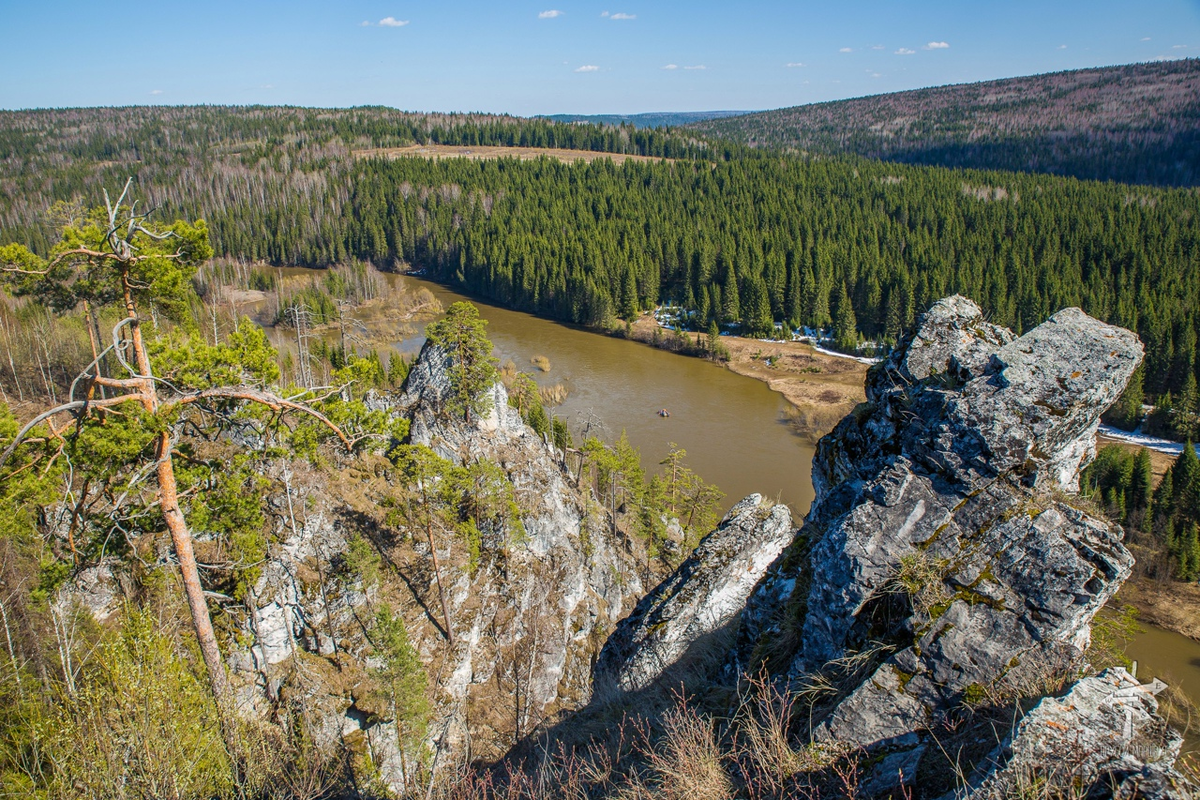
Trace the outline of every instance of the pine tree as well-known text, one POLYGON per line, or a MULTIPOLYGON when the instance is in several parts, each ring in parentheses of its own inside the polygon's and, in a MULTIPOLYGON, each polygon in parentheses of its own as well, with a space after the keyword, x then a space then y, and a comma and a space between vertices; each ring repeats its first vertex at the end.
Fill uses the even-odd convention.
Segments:
POLYGON ((451 392, 445 403, 446 410, 462 414, 467 421, 473 414, 481 418, 491 411, 491 397, 488 391, 494 384, 498 374, 496 361, 492 356, 492 344, 486 334, 486 321, 479 317, 478 311, 474 305, 459 301, 449 307, 444 318, 428 326, 426 332, 429 344, 443 348, 452 360, 449 369, 451 392))

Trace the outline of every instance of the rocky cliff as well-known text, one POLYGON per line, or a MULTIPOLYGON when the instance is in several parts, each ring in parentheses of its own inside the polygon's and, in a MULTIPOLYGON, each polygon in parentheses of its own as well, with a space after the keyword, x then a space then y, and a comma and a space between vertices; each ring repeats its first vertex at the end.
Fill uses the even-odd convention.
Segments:
MULTIPOLYGON (((885 771, 902 766, 875 787, 887 790, 897 779, 930 781, 935 768, 926 753, 955 735, 972 709, 1037 696, 1081 669, 1093 618, 1128 576, 1134 559, 1122 544, 1122 531, 1075 498, 1079 470, 1092 457, 1099 415, 1118 397, 1143 354, 1136 336, 1067 308, 1021 337, 987 322, 974 302, 953 296, 932 306, 913 334, 867 377, 867 401, 819 443, 813 470, 817 498, 788 556, 777 562, 746 607, 732 667, 751 672, 765 663, 801 692, 821 687, 810 707, 812 740, 847 744, 887 755, 885 771)), ((1036 733, 1032 714, 1011 745, 994 758, 979 786, 998 786, 1006 765, 1036 733)), ((1118 762, 1130 738, 1113 739, 1092 731, 1098 762, 1118 762)), ((1169 746, 1151 753, 1146 761, 1174 760, 1169 746)), ((1077 717, 1072 736, 1092 729, 1090 718, 1077 717)), ((1098 780, 1099 768, 1071 773, 1081 780, 1098 780)), ((977 796, 1001 796, 980 787, 977 796)))
POLYGON ((670 576, 644 597, 607 640, 593 670, 596 683, 613 685, 628 693, 647 688, 672 666, 680 662, 699 641, 722 630, 740 614, 750 594, 771 563, 794 538, 790 510, 784 505, 766 505, 757 493, 735 505, 712 533, 703 539, 689 558, 670 576))
POLYGON ((472 570, 466 545, 451 531, 438 531, 435 539, 454 637, 452 646, 444 630, 431 554, 422 534, 386 514, 398 479, 383 458, 338 477, 297 466, 280 480, 291 487, 286 497, 271 499, 281 523, 280 538, 252 591, 240 638, 250 646, 231 651, 228 659, 240 681, 243 707, 268 715, 289 699, 302 706, 319 743, 331 747, 342 741, 366 743, 385 782, 400 787, 405 760, 429 760, 427 752, 402 754, 394 727, 372 692, 370 622, 383 602, 399 610, 428 674, 435 708, 425 747, 438 764, 499 757, 519 739, 556 714, 585 704, 591 695, 590 666, 605 637, 644 592, 639 576, 644 554, 572 485, 561 455, 523 422, 499 383, 490 389, 491 413, 468 420, 444 412, 443 401, 449 389, 448 356, 429 345, 421 353, 399 398, 375 400, 378 406, 410 419, 411 439, 459 466, 484 460, 498 465, 513 488, 521 532, 487 529, 478 562, 472 570), (352 537, 365 537, 383 558, 383 580, 370 586, 344 569, 352 537))

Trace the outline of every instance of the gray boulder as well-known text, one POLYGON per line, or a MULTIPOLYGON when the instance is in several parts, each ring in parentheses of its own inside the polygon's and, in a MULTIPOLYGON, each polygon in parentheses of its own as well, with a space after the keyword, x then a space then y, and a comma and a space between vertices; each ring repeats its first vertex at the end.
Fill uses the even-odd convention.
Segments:
POLYGON ((706 536, 687 560, 639 602, 633 612, 621 621, 604 645, 592 673, 597 684, 613 684, 630 693, 648 687, 688 652, 689 648, 704 637, 722 629, 742 611, 748 597, 766 570, 795 536, 789 509, 784 505, 764 505, 762 495, 752 494, 733 507, 715 530, 706 536))
POLYGON ((974 781, 955 796, 972 800, 1001 800, 1028 795, 1036 789, 1040 797, 1060 792, 1065 796, 1109 797, 1151 800, 1184 800, 1193 797, 1192 788, 1173 766, 1184 740, 1160 718, 1155 695, 1166 687, 1158 681, 1143 686, 1124 669, 1114 668, 1077 682, 1065 696, 1045 698, 1023 718, 1012 735, 993 755, 974 781))

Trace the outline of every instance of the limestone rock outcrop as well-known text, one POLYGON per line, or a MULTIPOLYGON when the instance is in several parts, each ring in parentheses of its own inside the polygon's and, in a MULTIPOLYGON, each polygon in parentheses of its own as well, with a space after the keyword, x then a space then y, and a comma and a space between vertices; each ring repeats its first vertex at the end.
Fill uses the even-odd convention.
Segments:
POLYGON ((796 640, 786 675, 799 685, 820 674, 833 683, 857 673, 820 711, 814 737, 871 749, 917 747, 931 724, 970 698, 1017 693, 1056 665, 1070 662, 1088 643, 1092 618, 1129 575, 1133 561, 1118 527, 1072 502, 1080 468, 1092 457, 1099 416, 1120 395, 1143 353, 1135 335, 1067 308, 1021 337, 985 321, 977 305, 960 296, 937 302, 889 358, 868 373, 866 401, 819 442, 812 469, 817 496, 790 555, 774 565, 747 605, 731 668, 751 671, 764 642, 796 640))
MULTIPOLYGON (((450 357, 439 348, 426 345, 408 378, 401 401, 411 417, 410 439, 457 463, 483 458, 501 465, 516 491, 525 537, 522 547, 512 548, 503 572, 483 569, 473 580, 460 579, 454 594, 452 611, 463 631, 455 651, 454 673, 445 688, 459 705, 446 711, 447 746, 453 746, 472 734, 465 710, 473 690, 489 685, 498 671, 520 668, 527 676, 516 690, 525 697, 516 730, 527 732, 558 710, 580 707, 591 698, 590 667, 604 636, 643 594, 636 545, 614 529, 596 508, 590 514, 583 496, 568 481, 568 473, 555 449, 524 423, 499 381, 488 392, 491 410, 485 417, 466 420, 444 413, 443 402, 449 390, 450 357)), ((482 736, 475 730, 472 747, 478 751, 482 736)))
MULTIPOLYGON (((402 521, 381 525, 373 500, 361 498, 368 483, 387 493, 385 478, 350 476, 342 483, 314 470, 286 477, 293 496, 273 501, 280 524, 279 539, 250 594, 242 635, 248 646, 229 653, 244 708, 267 714, 283 699, 293 698, 305 708, 319 746, 362 737, 384 779, 398 789, 404 779, 395 728, 373 698, 369 674, 373 655, 367 631, 383 600, 399 610, 435 688, 428 744, 438 761, 453 763, 469 747, 473 758, 499 757, 519 738, 555 714, 587 704, 591 694, 590 667, 606 635, 643 595, 638 545, 614 530, 601 508, 588 504, 572 483, 559 453, 524 423, 500 383, 490 388, 491 413, 468 420, 444 412, 443 400, 449 390, 448 358, 439 348, 424 347, 400 396, 375 401, 378 407, 410 419, 410 438, 460 466, 482 459, 498 464, 513 487, 522 531, 485 530, 478 564, 468 566, 465 543, 451 530, 439 531, 435 539, 454 640, 451 646, 445 635, 431 555, 423 531, 407 531, 402 521), (352 536, 369 536, 387 560, 388 584, 367 588, 341 568, 352 536)), ((391 467, 382 462, 374 471, 384 475, 391 467)))
POLYGON ((749 596, 769 566, 792 540, 794 535, 790 510, 784 505, 765 505, 762 496, 754 493, 734 506, 714 531, 706 536, 691 555, 666 579, 642 599, 632 613, 620 622, 603 647, 593 671, 595 682, 612 684, 629 693, 648 687, 704 637, 720 631, 742 611, 749 596))

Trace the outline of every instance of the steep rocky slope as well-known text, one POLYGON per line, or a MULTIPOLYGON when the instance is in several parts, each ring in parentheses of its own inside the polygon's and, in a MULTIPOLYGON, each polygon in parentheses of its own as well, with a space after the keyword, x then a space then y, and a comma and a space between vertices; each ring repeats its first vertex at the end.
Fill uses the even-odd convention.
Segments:
MULTIPOLYGON (((433 533, 434 553, 412 521, 395 516, 402 481, 390 460, 362 458, 339 472, 294 461, 277 464, 285 495, 271 498, 280 539, 247 596, 227 655, 243 712, 290 724, 299 716, 319 747, 357 752, 393 790, 409 785, 418 762, 449 773, 517 751, 515 760, 610 729, 622 743, 626 732, 614 714, 654 717, 691 661, 688 691, 728 720, 744 719, 753 693, 767 687, 778 698, 784 747, 812 786, 838 786, 832 767, 852 763, 862 774, 859 796, 937 798, 1054 796, 1190 798, 1194 789, 1174 767, 1181 741, 1158 714, 1159 683, 1144 685, 1120 668, 1093 675, 1086 654, 1094 618, 1129 574, 1133 561, 1116 527, 1075 495, 1079 469, 1092 458, 1099 415, 1120 394, 1143 354, 1136 336, 1067 308, 1021 337, 988 323, 972 301, 953 296, 935 304, 887 361, 870 370, 864 402, 819 443, 813 466, 816 501, 798 532, 787 509, 752 495, 739 503, 670 576, 646 593, 645 552, 576 484, 558 452, 523 423, 500 384, 489 388, 490 412, 467 420, 447 412, 449 355, 426 345, 399 398, 375 399, 377 407, 410 420, 410 439, 455 464, 496 463, 511 487, 520 518, 488 524, 474 556, 452 526, 433 533), (400 732, 377 686, 372 619, 385 607, 401 615, 429 680, 433 720, 416 742, 400 732), (361 566, 364 541, 381 560, 377 579, 361 566), (447 588, 445 610, 439 601, 438 576, 447 588)), ((621 794, 611 775, 638 773, 648 750, 617 744, 591 797, 621 794)), ((118 593, 101 574, 76 584, 78 598, 102 617, 118 593)), ((654 757, 656 722, 634 728, 654 757)), ((733 755, 708 765, 718 772, 741 762, 733 755)), ((745 796, 796 796, 788 777, 775 794, 745 796)), ((721 771, 722 797, 738 791, 721 771)))

